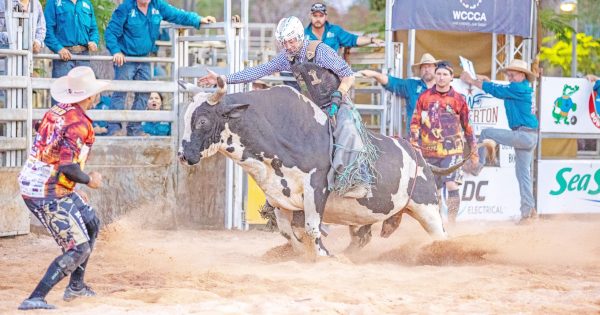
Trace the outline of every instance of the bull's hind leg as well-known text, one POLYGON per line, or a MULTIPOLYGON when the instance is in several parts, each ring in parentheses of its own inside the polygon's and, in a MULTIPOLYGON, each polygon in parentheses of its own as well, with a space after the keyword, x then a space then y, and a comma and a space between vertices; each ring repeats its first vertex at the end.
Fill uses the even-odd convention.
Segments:
POLYGON ((438 204, 419 204, 411 201, 408 206, 409 210, 407 213, 417 220, 421 225, 429 234, 429 235, 435 239, 446 239, 447 235, 443 225, 443 223, 438 204))
POLYGON ((380 234, 380 236, 384 238, 388 238, 399 226, 401 222, 402 216, 402 214, 407 210, 403 209, 397 213, 387 219, 383 222, 382 227, 380 234))
POLYGON ((372 236, 371 229, 371 225, 357 226, 349 226, 349 230, 351 238, 351 241, 347 248, 343 252, 349 253, 353 253, 367 245, 371 240, 372 236))
POLYGON ((314 248, 314 253, 318 256, 329 256, 329 252, 325 248, 321 239, 321 225, 324 209, 329 192, 326 188, 327 184, 326 172, 321 171, 319 172, 314 172, 309 176, 306 177, 304 184, 304 203, 305 225, 306 234, 310 238, 311 244, 314 248))
POLYGON ((275 213, 278 227, 281 234, 283 236, 289 241, 295 253, 304 253, 304 247, 302 244, 302 239, 297 237, 297 236, 294 232, 292 225, 293 211, 286 210, 282 210, 278 208, 275 208, 275 213))

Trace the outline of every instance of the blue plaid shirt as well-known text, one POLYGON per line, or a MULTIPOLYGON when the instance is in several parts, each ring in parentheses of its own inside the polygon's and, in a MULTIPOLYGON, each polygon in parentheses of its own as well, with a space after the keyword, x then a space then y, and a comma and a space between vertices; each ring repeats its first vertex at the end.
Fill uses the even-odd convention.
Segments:
MULTIPOLYGON (((277 56, 268 62, 254 67, 248 68, 239 72, 230 74, 225 77, 228 84, 245 83, 254 81, 265 76, 271 75, 276 72, 287 71, 291 71, 291 64, 285 51, 281 51, 277 56)), ((341 78, 352 76, 354 74, 349 65, 330 47, 322 43, 317 46, 314 62, 319 66, 328 69, 332 71, 341 78)), ((305 40, 299 54, 299 63, 306 62, 306 52, 309 41, 305 40)))

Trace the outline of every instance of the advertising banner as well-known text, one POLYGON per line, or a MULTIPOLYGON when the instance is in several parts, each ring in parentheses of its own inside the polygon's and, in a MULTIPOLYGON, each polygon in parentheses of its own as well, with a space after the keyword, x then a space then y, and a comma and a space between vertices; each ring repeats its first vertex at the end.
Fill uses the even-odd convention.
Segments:
POLYGON ((579 78, 542 77, 541 82, 540 127, 542 132, 563 133, 600 133, 600 98, 592 89, 594 85, 587 80, 579 78))
POLYGON ((514 161, 511 167, 485 167, 477 177, 466 174, 463 179, 463 183, 460 187, 461 202, 459 212, 457 217, 457 221, 470 221, 468 220, 485 221, 516 220, 520 218, 520 199, 518 183, 515 176, 514 161))
MULTIPOLYGON (((503 100, 495 98, 474 86, 470 86, 458 79, 454 79, 452 83, 453 88, 464 96, 470 109, 470 116, 473 127, 476 134, 479 135, 482 129, 487 128, 492 128, 509 129, 503 100)), ((508 82, 500 81, 494 81, 495 83, 504 84, 508 84, 508 82)))
POLYGON ((543 160, 538 163, 537 199, 538 213, 543 214, 572 213, 600 213, 600 160, 575 160, 563 161, 543 160))
POLYGON ((522 36, 527 38, 531 38, 531 0, 423 0, 419 1, 411 0, 395 0, 392 9, 392 30, 402 30, 415 29, 472 32, 498 33, 522 36))

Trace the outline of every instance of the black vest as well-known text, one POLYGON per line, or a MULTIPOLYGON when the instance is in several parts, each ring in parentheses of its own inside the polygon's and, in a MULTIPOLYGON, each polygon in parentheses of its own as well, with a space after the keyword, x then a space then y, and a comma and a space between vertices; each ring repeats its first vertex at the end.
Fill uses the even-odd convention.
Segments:
POLYGON ((327 106, 331 101, 331 94, 338 89, 341 81, 337 75, 331 70, 319 66, 314 62, 316 55, 316 48, 322 42, 318 41, 310 41, 306 51, 306 62, 298 63, 296 58, 290 60, 292 72, 298 83, 301 89, 302 94, 310 98, 316 104, 321 107, 327 106))

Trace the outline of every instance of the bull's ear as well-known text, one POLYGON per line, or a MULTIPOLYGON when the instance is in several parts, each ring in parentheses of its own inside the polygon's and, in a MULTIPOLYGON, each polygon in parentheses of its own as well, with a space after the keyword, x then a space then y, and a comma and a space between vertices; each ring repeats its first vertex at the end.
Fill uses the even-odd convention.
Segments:
POLYGON ((249 104, 229 104, 224 106, 224 108, 222 112, 223 117, 232 118, 239 118, 247 108, 248 108, 249 104))

